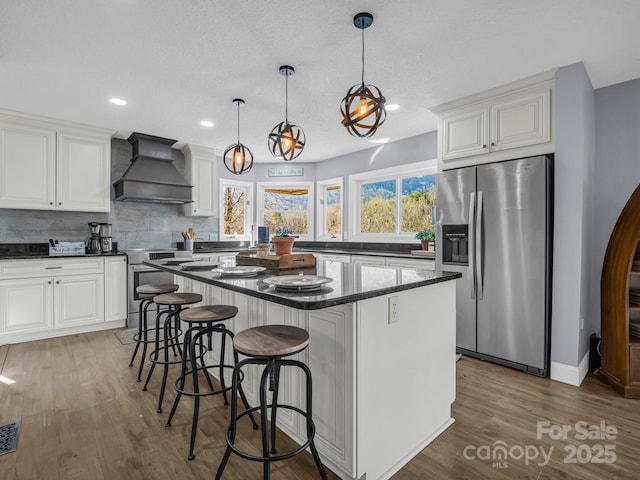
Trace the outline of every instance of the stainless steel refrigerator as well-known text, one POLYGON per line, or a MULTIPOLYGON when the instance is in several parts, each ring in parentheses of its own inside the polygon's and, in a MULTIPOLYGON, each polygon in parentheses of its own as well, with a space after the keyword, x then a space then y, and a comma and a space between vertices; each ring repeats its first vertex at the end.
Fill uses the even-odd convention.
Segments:
POLYGON ((551 158, 540 156, 445 171, 438 174, 436 191, 437 209, 436 221, 437 247, 436 268, 463 273, 457 281, 457 352, 513 367, 536 375, 547 376, 549 368, 550 302, 551 294, 553 176, 551 158))

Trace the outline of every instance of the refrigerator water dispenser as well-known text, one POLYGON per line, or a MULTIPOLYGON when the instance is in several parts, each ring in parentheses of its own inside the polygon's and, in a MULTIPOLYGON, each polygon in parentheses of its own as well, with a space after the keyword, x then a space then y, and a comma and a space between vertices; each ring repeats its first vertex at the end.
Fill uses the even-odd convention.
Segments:
POLYGON ((442 232, 443 239, 442 250, 442 264, 469 265, 468 246, 468 224, 462 224, 460 225, 442 225, 442 232))

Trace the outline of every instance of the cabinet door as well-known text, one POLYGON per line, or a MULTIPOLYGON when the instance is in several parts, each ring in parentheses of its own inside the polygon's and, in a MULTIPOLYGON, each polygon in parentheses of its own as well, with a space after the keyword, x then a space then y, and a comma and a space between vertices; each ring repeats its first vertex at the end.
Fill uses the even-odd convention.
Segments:
POLYGON ((83 275, 54 278, 54 303, 55 307, 54 328, 61 328, 78 325, 104 322, 104 274, 98 275, 83 275))
POLYGON ((125 320, 127 317, 127 264, 126 257, 120 256, 111 258, 107 257, 104 259, 105 263, 105 321, 110 321, 125 320))
POLYGON ((411 267, 415 268, 431 270, 435 270, 435 260, 413 259, 409 258, 387 257, 386 259, 386 263, 388 266, 401 267, 411 267))
POLYGON ((40 278, 5 280, 0 281, 0 333, 14 333, 27 332, 51 329, 53 324, 53 290, 51 277, 38 277, 40 278))
POLYGON ((55 190, 55 132, 50 130, 4 123, 0 119, 0 208, 54 210, 55 190))
POLYGON ((443 160, 451 159, 481 154, 489 152, 488 139, 488 107, 475 107, 459 110, 452 114, 443 116, 441 122, 441 140, 442 156, 443 160))
POLYGON ((530 93, 513 95, 500 102, 494 104, 491 108, 491 151, 495 151, 549 142, 551 138, 550 113, 550 88, 545 88, 530 93))
MULTIPOLYGON (((353 304, 308 311, 308 329, 310 337, 307 363, 312 373, 313 381, 313 417, 317 432, 315 439, 318 450, 333 463, 352 476, 355 475, 354 446, 355 418, 355 353, 353 304)), ((302 437, 306 436, 305 426, 301 422, 298 433, 302 437)))
POLYGON ((58 133, 57 158, 57 191, 56 206, 58 210, 100 212, 108 212, 110 208, 110 137, 87 134, 80 131, 66 130, 58 133))
POLYGON ((192 196, 193 202, 184 206, 184 212, 186 216, 200 216, 209 217, 218 215, 217 208, 217 194, 216 187, 217 183, 216 170, 216 159, 214 151, 210 149, 188 145, 183 148, 185 156, 185 175, 187 180, 193 185, 192 192, 192 196))

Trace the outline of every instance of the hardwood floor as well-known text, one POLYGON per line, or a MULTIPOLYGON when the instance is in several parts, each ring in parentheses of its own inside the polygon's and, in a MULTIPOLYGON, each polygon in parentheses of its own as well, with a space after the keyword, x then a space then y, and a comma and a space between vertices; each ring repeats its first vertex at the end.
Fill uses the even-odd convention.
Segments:
MULTIPOLYGON (((0 425, 22 419, 18 450, 0 457, 0 479, 74 480, 155 479, 212 479, 225 447, 223 433, 228 421, 228 409, 217 396, 202 400, 195 460, 186 461, 192 409, 190 398, 181 404, 170 428, 164 426, 173 397, 173 388, 168 388, 163 415, 155 412, 156 394, 161 375, 156 374, 146 393, 135 380, 136 369, 127 367, 133 345, 121 345, 112 330, 0 347, 0 374, 16 382, 10 385, 0 382, 0 425)), ((453 409, 454 424, 394 476, 394 480, 417 479, 637 479, 640 474, 640 401, 624 399, 596 378, 589 377, 577 388, 463 356, 458 365, 457 399, 453 409), (600 433, 601 421, 608 429, 609 439, 580 439, 580 428, 591 428, 592 435, 600 433), (483 459, 497 451, 500 444, 508 450, 503 461, 483 459), (564 438, 550 438, 564 426, 571 427, 564 438), (539 439, 537 422, 546 422, 546 428, 539 439), (612 460, 607 463, 593 463, 598 460, 612 460), (529 462, 520 454, 529 453, 529 462)), ((272 466, 274 480, 319 478, 310 455, 305 454, 272 466)), ((232 456, 224 475, 224 479, 261 479, 261 465, 232 456)), ((248 449, 258 446, 259 433, 252 431, 247 423, 239 435, 248 449)), ((294 447, 287 438, 283 447, 294 447)), ((329 479, 338 478, 329 472, 329 479)))

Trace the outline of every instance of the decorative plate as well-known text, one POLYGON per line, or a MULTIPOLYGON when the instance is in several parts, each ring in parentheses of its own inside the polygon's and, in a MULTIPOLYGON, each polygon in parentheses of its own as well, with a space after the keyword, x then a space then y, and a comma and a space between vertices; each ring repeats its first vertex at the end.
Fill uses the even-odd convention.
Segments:
POLYGON ((184 262, 180 264, 181 269, 189 271, 206 270, 211 270, 219 266, 219 262, 192 261, 190 262, 184 262))
POLYGON ((221 274, 221 276, 228 277, 243 277, 254 276, 266 270, 266 267, 256 266, 234 266, 232 267, 220 267, 215 269, 214 272, 217 272, 221 274))
POLYGON ((305 292, 319 290, 324 285, 333 281, 333 278, 313 275, 286 275, 284 276, 275 276, 264 279, 264 283, 274 286, 276 290, 291 292, 305 292))

